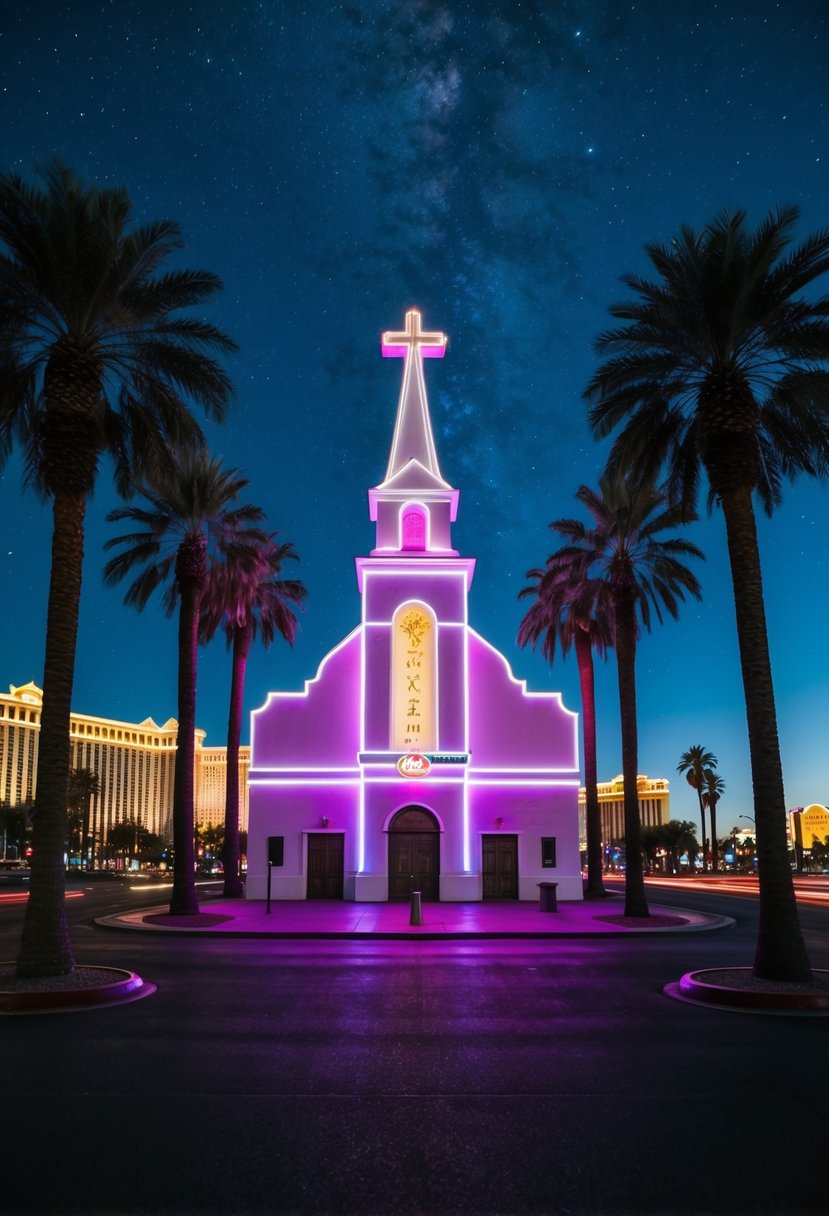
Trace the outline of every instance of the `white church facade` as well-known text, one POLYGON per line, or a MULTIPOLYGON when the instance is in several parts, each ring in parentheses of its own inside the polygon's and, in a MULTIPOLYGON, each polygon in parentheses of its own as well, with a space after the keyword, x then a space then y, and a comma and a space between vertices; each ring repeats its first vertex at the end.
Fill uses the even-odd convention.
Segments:
POLYGON ((582 899, 578 819, 579 767, 576 714, 565 708, 558 692, 531 692, 514 676, 505 657, 470 625, 470 593, 476 560, 460 555, 451 542, 460 493, 442 477, 434 442, 424 376, 424 360, 444 356, 446 335, 422 331, 420 313, 410 310, 403 330, 382 335, 383 355, 403 358, 402 383, 386 475, 367 495, 376 535, 373 549, 355 560, 361 615, 353 631, 330 652, 302 691, 271 693, 263 707, 252 714, 247 896, 264 899, 269 875, 273 899, 405 900, 417 889, 426 901, 537 900, 539 882, 557 882, 559 899, 582 899))

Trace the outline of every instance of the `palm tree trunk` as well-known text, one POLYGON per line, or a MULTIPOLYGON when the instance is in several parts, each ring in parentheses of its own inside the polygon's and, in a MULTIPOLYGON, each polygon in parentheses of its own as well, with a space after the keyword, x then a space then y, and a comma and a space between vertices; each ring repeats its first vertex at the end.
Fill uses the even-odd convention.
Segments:
POLYGON ((701 834, 700 845, 702 856, 702 873, 707 872, 707 868, 705 845, 706 836, 705 817, 705 811, 703 802, 701 785, 702 781, 702 774, 695 776, 698 783, 696 789, 698 796, 701 827, 701 834))
POLYGON ((193 915, 199 911, 195 880, 194 809, 195 720, 200 584, 197 579, 181 577, 180 584, 177 749, 175 763, 173 817, 174 879, 169 912, 176 915, 193 915))
POLYGON ((234 630, 231 691, 228 725, 226 759, 226 792, 224 834, 224 886, 223 893, 226 898, 241 898, 244 893, 240 867, 239 808, 239 755, 243 710, 244 687, 247 662, 252 640, 252 628, 245 627, 234 630))
POLYGON ((38 781, 34 812, 30 888, 16 973, 21 977, 64 975, 75 968, 64 907, 65 873, 64 855, 66 828, 68 779, 70 764, 70 720, 82 574, 86 499, 83 494, 55 494, 53 502, 53 529, 43 682, 43 696, 38 757, 38 781))
POLYGON ((759 926, 753 973, 764 979, 795 981, 809 980, 811 971, 799 923, 787 847, 785 801, 764 605, 760 561, 750 489, 736 488, 721 495, 726 526, 735 604, 740 658, 746 706, 755 813, 759 887, 759 926))
POLYGON ((584 896, 589 899, 606 898, 602 875, 602 827, 597 785, 596 719, 595 710, 593 652, 589 632, 578 628, 575 632, 575 648, 578 666, 582 707, 582 723, 585 779, 585 817, 587 852, 587 883, 584 896))
POLYGON ((638 743, 635 674, 636 624, 632 597, 621 592, 617 597, 615 611, 615 641, 617 661, 621 724, 626 870, 624 916, 645 917, 650 916, 644 885, 637 779, 638 775, 638 743))
POLYGON ((712 856, 711 869, 712 873, 718 873, 717 842, 716 815, 716 803, 712 800, 709 809, 709 817, 711 828, 711 858, 712 856))

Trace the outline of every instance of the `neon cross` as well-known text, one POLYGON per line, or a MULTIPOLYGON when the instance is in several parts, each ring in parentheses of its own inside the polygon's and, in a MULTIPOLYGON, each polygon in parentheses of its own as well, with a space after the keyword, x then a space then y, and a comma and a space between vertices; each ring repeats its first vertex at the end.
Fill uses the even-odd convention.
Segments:
POLYGON ((446 334, 439 332, 428 332, 420 330, 421 314, 417 309, 411 309, 406 312, 405 331, 383 331, 381 339, 382 353, 384 357, 407 357, 411 351, 418 350, 423 357, 440 358, 444 356, 448 339, 446 334))

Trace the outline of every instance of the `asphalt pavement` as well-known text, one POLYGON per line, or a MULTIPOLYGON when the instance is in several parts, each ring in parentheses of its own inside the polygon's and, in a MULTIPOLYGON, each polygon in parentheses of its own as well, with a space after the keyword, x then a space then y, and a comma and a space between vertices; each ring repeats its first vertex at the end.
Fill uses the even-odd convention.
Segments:
MULTIPOLYGON (((701 1009, 667 999, 662 986, 689 969, 751 963, 757 908, 751 899, 659 892, 659 901, 735 918, 735 926, 711 932, 636 937, 445 941, 224 939, 106 932, 93 924, 114 897, 95 893, 69 905, 78 962, 133 969, 157 984, 155 995, 132 1004, 62 1016, 10 1018, 3 1020, 4 1212, 103 1216, 314 1213, 618 1216, 639 1213, 789 1216, 827 1211, 826 1184, 818 1167, 827 1135, 827 1021, 701 1009)), ((829 912, 805 907, 801 916, 814 966, 829 967, 829 912)), ((23 909, 0 909, 2 955, 11 958, 23 909)))

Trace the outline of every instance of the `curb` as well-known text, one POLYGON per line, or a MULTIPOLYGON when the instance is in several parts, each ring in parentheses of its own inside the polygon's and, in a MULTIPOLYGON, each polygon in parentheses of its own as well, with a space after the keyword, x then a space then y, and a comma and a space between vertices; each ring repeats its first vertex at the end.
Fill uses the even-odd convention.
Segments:
POLYGON ((136 973, 123 969, 95 965, 94 970, 111 973, 114 978, 108 983, 75 988, 56 988, 40 990, 0 990, 0 1014, 20 1014, 73 1012, 131 1002, 153 994, 157 989, 156 985, 146 981, 136 973))
POLYGON ((393 940, 404 941, 523 940, 612 938, 702 932, 734 926, 736 922, 730 917, 699 913, 679 908, 669 908, 670 914, 692 917, 691 923, 675 926, 634 927, 521 929, 438 929, 425 925, 386 930, 284 929, 170 926, 145 922, 143 918, 166 910, 164 905, 135 912, 117 914, 95 919, 95 926, 116 931, 158 933, 170 936, 200 936, 212 938, 347 941, 393 940))
MULTIPOLYGON (((739 987, 715 983, 705 977, 727 970, 738 980, 742 976, 753 978, 752 968, 748 967, 702 969, 684 974, 679 981, 663 986, 663 992, 672 998, 690 1004, 728 1011, 801 1016, 829 1016, 829 991, 807 991, 790 988, 765 989, 754 986, 739 987)), ((829 978, 829 971, 818 970, 814 974, 829 978)))

